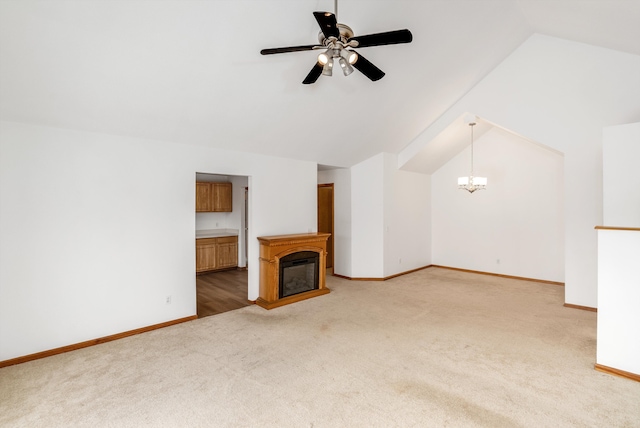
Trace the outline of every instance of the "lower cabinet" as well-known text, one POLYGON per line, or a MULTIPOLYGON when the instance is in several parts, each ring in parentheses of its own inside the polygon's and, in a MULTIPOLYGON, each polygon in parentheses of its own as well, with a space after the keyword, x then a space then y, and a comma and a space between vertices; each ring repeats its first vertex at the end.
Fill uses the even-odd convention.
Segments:
POLYGON ((206 238, 196 239, 196 273, 232 268, 237 266, 237 257, 238 247, 237 236, 228 236, 230 237, 206 238))
POLYGON ((205 238, 196 240, 196 273, 204 272, 211 270, 215 270, 217 265, 216 250, 217 245, 216 240, 218 238, 205 238))
POLYGON ((217 268, 225 268, 236 267, 238 263, 237 257, 238 253, 238 248, 237 237, 227 237, 217 238, 217 268))

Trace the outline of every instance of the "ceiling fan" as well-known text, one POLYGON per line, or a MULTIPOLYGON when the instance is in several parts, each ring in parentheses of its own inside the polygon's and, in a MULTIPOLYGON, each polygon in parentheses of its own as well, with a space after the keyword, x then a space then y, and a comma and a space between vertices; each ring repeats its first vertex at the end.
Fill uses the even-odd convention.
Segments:
POLYGON ((335 2, 336 14, 329 12, 313 12, 314 16, 319 25, 321 30, 318 36, 319 44, 264 49, 259 53, 266 55, 312 50, 323 50, 318 56, 317 61, 302 83, 307 84, 315 83, 321 75, 331 76, 334 62, 336 58, 345 76, 351 74, 354 68, 358 70, 371 80, 376 81, 382 78, 385 73, 353 49, 358 48, 395 44, 409 43, 413 40, 411 32, 407 29, 358 36, 354 36, 353 30, 349 26, 337 22, 337 0, 335 2))

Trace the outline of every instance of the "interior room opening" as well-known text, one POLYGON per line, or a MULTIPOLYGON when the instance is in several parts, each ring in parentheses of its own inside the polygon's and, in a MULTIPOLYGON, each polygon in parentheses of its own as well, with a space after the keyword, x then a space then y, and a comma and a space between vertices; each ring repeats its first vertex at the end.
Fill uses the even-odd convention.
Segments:
POLYGON ((203 317, 236 309, 249 305, 248 294, 247 238, 248 228, 248 191, 249 177, 197 172, 195 179, 196 202, 195 207, 196 296, 198 317, 203 317))

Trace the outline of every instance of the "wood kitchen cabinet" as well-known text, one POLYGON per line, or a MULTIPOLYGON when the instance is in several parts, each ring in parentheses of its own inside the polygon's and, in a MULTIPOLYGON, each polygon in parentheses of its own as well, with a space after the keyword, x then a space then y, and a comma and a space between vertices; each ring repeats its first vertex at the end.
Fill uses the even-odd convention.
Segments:
POLYGON ((196 212, 232 212, 232 183, 222 183, 200 182, 196 182, 196 212))
POLYGON ((222 269, 223 268, 236 267, 238 263, 237 257, 238 253, 238 249, 237 236, 231 237, 223 237, 217 238, 217 256, 218 268, 222 269))
POLYGON ((212 183, 212 200, 213 198, 212 207, 212 211, 217 212, 232 212, 232 183, 212 183))
POLYGON ((215 238, 196 239, 196 273, 204 272, 206 271, 215 270, 217 266, 217 260, 216 256, 217 242, 215 238))
POLYGON ((196 212, 208 212, 212 211, 212 197, 211 193, 212 189, 210 183, 196 182, 196 212))
POLYGON ((238 245, 237 236, 226 236, 228 237, 206 238, 196 239, 196 273, 227 269, 237 267, 237 257, 238 245))

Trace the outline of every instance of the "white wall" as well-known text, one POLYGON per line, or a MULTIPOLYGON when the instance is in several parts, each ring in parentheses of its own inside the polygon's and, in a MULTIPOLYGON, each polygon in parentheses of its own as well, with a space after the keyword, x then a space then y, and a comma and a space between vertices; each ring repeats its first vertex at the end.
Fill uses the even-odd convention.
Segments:
POLYGON ((422 174, 399 170, 397 166, 397 156, 385 152, 384 156, 385 178, 384 209, 384 277, 423 267, 431 264, 431 199, 430 176, 422 174))
POLYGON ((602 128, 607 126, 637 121, 640 111, 640 56, 605 49, 541 35, 533 35, 481 82, 427 128, 399 155, 399 165, 403 165, 451 123, 466 112, 471 112, 502 127, 564 153, 565 189, 565 299, 567 303, 593 307, 597 306, 597 242, 593 227, 602 223, 602 128))
POLYGON ((430 193, 429 176, 398 170, 396 155, 381 153, 351 168, 352 194, 352 273, 351 277, 360 278, 382 278, 431 264, 430 241, 430 193))
POLYGON ((640 173, 638 173, 640 157, 640 123, 606 127, 603 133, 603 195, 604 199, 603 220, 603 225, 622 227, 640 227, 640 173))
POLYGON ((238 229, 239 225, 235 223, 236 218, 231 215, 233 213, 221 212, 199 212, 195 214, 196 218, 196 230, 225 229, 238 229))
POLYGON ((640 231, 598 230, 598 298, 597 353, 596 360, 598 364, 640 375, 640 312, 637 307, 640 300, 640 266, 638 262, 640 251, 640 231))
MULTIPOLYGON (((640 231, 626 230, 598 230, 598 315, 597 338, 597 363, 609 367, 640 375, 640 313, 637 306, 640 301, 640 269, 638 262, 640 251, 640 231)), ((637 172, 637 164, 640 157, 640 123, 629 124, 604 128, 603 156, 604 226, 640 228, 640 177, 637 172)))
POLYGON ((561 282, 564 278, 563 156, 558 153, 542 147, 498 128, 494 128, 474 142, 474 170, 476 175, 488 177, 487 189, 471 193, 457 189, 457 177, 469 175, 470 169, 470 147, 451 160, 432 175, 433 233, 433 264, 494 273, 561 282))
POLYGON ((342 276, 351 277, 352 260, 351 255, 352 238, 351 235, 351 171, 348 169, 333 169, 333 170, 318 171, 318 184, 334 184, 334 273, 342 276))
POLYGON ((351 277, 362 278, 382 278, 384 274, 384 169, 384 154, 382 153, 351 167, 351 216, 352 234, 351 256, 352 260, 351 277))
POLYGON ((0 361, 196 314, 195 287, 195 172, 250 176, 249 251, 249 300, 258 298, 258 236, 316 231, 316 163, 210 149, 190 145, 161 142, 4 122, 0 124, 0 361), (165 303, 170 294, 173 303, 165 303))

